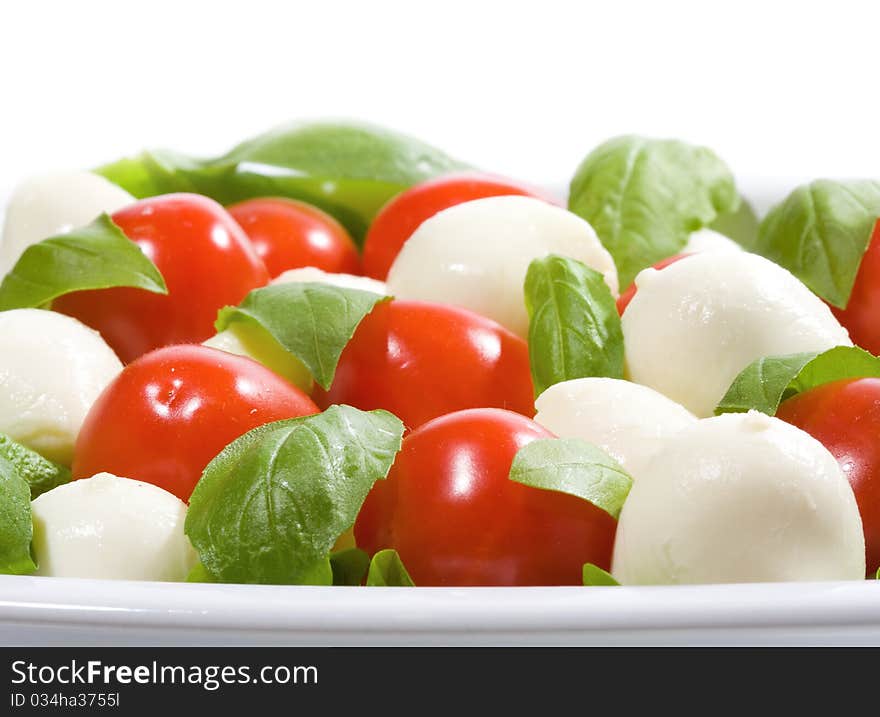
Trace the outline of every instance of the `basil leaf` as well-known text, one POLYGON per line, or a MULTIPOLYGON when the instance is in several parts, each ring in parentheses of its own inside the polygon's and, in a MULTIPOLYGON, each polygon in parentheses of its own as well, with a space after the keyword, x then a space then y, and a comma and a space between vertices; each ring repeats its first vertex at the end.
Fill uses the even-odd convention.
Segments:
POLYGON ((386 549, 376 553, 371 560, 367 577, 367 586, 408 587, 416 586, 395 549, 386 549))
POLYGON ((632 480, 616 461, 598 448, 585 441, 575 438, 537 439, 520 448, 516 454, 509 475, 510 479, 528 486, 571 494, 590 502, 606 512, 616 519, 631 488, 632 480))
POLYGON ((27 483, 7 460, 0 458, 0 574, 26 574, 34 571, 37 567, 31 555, 31 544, 33 536, 30 489, 27 483))
POLYGON ((207 570, 201 562, 197 562, 190 571, 186 578, 186 582, 197 583, 213 583, 217 581, 213 577, 207 570))
POLYGON ((0 459, 6 460, 18 474, 29 485, 31 501, 43 493, 71 480, 71 474, 70 469, 47 459, 4 434, 0 434, 0 459))
POLYGON ((611 574, 595 565, 591 563, 586 563, 583 567, 583 586, 619 586, 620 584, 611 574))
POLYGON ((751 251, 758 239, 760 222, 752 206, 746 201, 742 199, 738 208, 734 211, 720 214, 708 227, 730 238, 747 250, 751 251))
POLYGON ((62 295, 75 291, 125 286, 143 289, 154 293, 167 294, 167 287, 157 268, 135 243, 129 239, 105 212, 91 224, 66 234, 44 240, 27 248, 0 285, 0 310, 39 307, 62 295))
POLYGON ((370 565, 370 557, 366 552, 355 547, 331 553, 330 561, 333 577, 333 585, 352 586, 357 586, 361 585, 370 565))
POLYGON ((218 332, 223 331, 234 321, 245 321, 262 328, 279 344, 303 363, 317 382, 325 389, 330 388, 341 353, 360 323, 376 304, 390 298, 366 291, 340 287, 322 283, 291 282, 273 285, 251 291, 238 307, 226 307, 220 310, 215 326, 218 332))
POLYGON ((401 444, 404 427, 398 418, 383 410, 364 412, 348 406, 332 406, 322 414, 274 422, 252 430, 226 447, 206 468, 192 495, 184 528, 208 573, 221 582, 296 584, 332 584, 332 570, 328 555, 339 536, 352 526, 363 501, 376 480, 385 477, 401 444))
POLYGON ((588 221, 614 259, 622 288, 628 286, 638 272, 669 256, 676 254, 684 247, 691 232, 711 224, 720 215, 736 211, 740 201, 731 171, 711 150, 672 140, 661 140, 629 135, 615 138, 602 144, 586 157, 577 170, 570 186, 569 209, 588 221))
POLYGON ((99 173, 139 197, 178 191, 193 191, 208 195, 225 204, 259 196, 282 196, 302 200, 321 208, 337 218, 358 240, 362 239, 373 217, 388 200, 410 186, 430 178, 468 167, 436 149, 405 135, 362 123, 312 122, 287 124, 242 143, 223 156, 213 159, 201 160, 170 152, 145 152, 136 158, 123 160, 98 169, 99 173))
POLYGON ((866 180, 843 182, 819 180, 797 188, 782 202, 771 210, 761 224, 758 241, 753 250, 788 269, 815 293, 838 308, 846 307, 861 262, 880 214, 880 182, 866 180))
POLYGON ((739 374, 715 410, 716 415, 724 413, 755 410, 774 416, 781 402, 797 394, 833 381, 850 378, 880 377, 880 359, 859 347, 839 346, 820 353, 810 352, 779 356, 764 357, 753 362, 739 374))
POLYGON ((525 278, 525 302, 530 319, 528 339, 531 370, 536 396, 555 383, 577 378, 596 376, 623 378, 624 362, 624 345, 620 318, 613 298, 602 274, 573 259, 553 255, 531 261, 525 278))

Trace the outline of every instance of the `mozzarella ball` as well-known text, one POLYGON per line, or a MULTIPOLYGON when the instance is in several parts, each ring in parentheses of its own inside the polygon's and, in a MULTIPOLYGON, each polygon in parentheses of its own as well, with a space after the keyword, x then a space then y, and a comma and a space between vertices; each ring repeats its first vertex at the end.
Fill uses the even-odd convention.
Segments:
POLYGON ((702 229, 692 232, 686 245, 681 252, 691 254, 695 253, 725 251, 743 251, 742 247, 734 241, 723 234, 707 228, 702 229))
POLYGON ((304 267, 285 271, 270 283, 277 284, 300 282, 324 283, 344 288, 357 289, 386 296, 389 294, 386 283, 367 277, 341 273, 329 273, 315 267, 304 267))
POLYGON ((618 283, 616 270, 612 259, 586 221, 566 210, 534 198, 518 196, 505 196, 481 199, 457 205, 442 211, 423 222, 407 241, 390 269, 387 282, 390 293, 399 299, 418 300, 457 305, 493 319, 523 338, 528 334, 528 318, 523 297, 523 284, 530 261, 553 253, 576 259, 602 273, 613 295, 617 295, 618 283))
MULTIPOLYGON (((245 322, 233 322, 229 327, 203 342, 204 345, 253 359, 278 374, 284 377, 305 391, 310 392, 313 387, 313 380, 310 372, 298 359, 287 351, 263 329, 256 325, 245 322)), ((323 283, 344 288, 357 289, 386 296, 387 289, 384 283, 367 277, 338 273, 328 273, 314 267, 307 267, 286 271, 273 280, 271 284, 279 284, 299 282, 306 283, 323 283)))
POLYGON ((19 309, 0 312, 0 431, 51 459, 69 465, 72 459, 74 445, 84 418, 98 396, 122 369, 122 364, 100 335, 73 318, 54 312, 35 309, 19 309))
POLYGON ((75 171, 31 178, 18 186, 14 191, 7 206, 3 235, 0 241, 0 277, 12 268, 26 248, 47 238, 68 232, 75 228, 89 224, 103 212, 112 213, 136 200, 132 196, 100 175, 84 171, 75 171))
POLYGON ((195 553, 183 531, 187 506, 172 494, 154 485, 101 472, 92 478, 73 481, 48 491, 32 502, 34 528, 33 551, 39 567, 36 574, 45 576, 133 580, 184 581, 196 561, 195 553))
POLYGON ((865 573, 864 537, 858 508, 851 488, 834 457, 820 443, 806 433, 778 419, 754 412, 704 419, 670 438, 649 465, 650 480, 635 481, 620 515, 614 551, 612 573, 623 584, 681 584, 792 581, 863 580, 865 573))
POLYGON ((645 269, 636 278, 637 291, 622 318, 629 378, 663 393, 698 416, 710 416, 736 376, 753 361, 764 356, 826 350, 838 345, 851 345, 848 335, 831 313, 830 309, 792 274, 767 259, 745 252, 712 252, 693 255, 661 270, 645 269))
POLYGON ((582 378, 558 383, 545 390, 535 402, 537 413, 534 420, 558 436, 565 438, 579 438, 601 448, 619 463, 634 479, 641 480, 647 476, 647 464, 670 436, 692 425, 697 419, 683 407, 649 388, 631 382, 608 378, 582 378))

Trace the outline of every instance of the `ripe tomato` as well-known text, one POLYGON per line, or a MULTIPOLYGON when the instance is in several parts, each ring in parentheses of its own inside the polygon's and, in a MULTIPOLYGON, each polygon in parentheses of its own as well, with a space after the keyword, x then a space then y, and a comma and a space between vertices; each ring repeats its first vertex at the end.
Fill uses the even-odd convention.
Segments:
POLYGON ((244 232, 221 206, 209 198, 193 194, 170 194, 142 200, 126 207, 112 215, 113 220, 129 238, 136 242, 162 273, 170 293, 164 296, 132 288, 116 288, 71 293, 58 299, 52 308, 80 320, 98 331, 126 364, 154 348, 175 343, 199 343, 214 334, 214 322, 220 307, 239 303, 249 291, 268 282, 268 273, 244 232))
POLYGON ((344 227, 332 217, 314 206, 302 202, 284 198, 259 198, 242 202, 228 207, 228 211, 248 235, 257 253, 264 262, 271 276, 276 277, 286 270, 311 266, 332 273, 359 274, 361 266, 360 257, 356 246, 344 227))
POLYGON ((880 287, 880 220, 878 220, 867 249, 861 261, 847 306, 844 310, 831 306, 832 312, 838 320, 848 331, 853 342, 874 354, 880 354, 880 287))
POLYGON ((306 394, 261 365, 250 359, 197 345, 177 345, 153 351, 127 366, 100 396, 87 415, 78 437, 72 470, 74 478, 86 478, 103 471, 155 484, 187 502, 205 466, 229 443, 250 430, 268 422, 317 413, 317 408, 306 394))
POLYGON ((778 417, 806 431, 819 441, 835 456, 852 487, 860 510, 865 537, 868 575, 873 576, 880 564, 880 379, 874 378, 840 380, 822 385, 797 395, 783 402, 776 413, 778 417))
POLYGON ((406 241, 422 222, 442 210, 468 201, 495 196, 516 195, 532 196, 542 199, 548 199, 534 190, 506 179, 478 173, 463 173, 443 176, 414 186, 390 200, 375 217, 365 239, 363 259, 365 275, 384 281, 394 260, 406 241))
POLYGON ((581 584, 583 563, 590 562, 608 570, 617 523, 608 514, 588 502, 571 495, 529 487, 510 480, 508 475, 517 450, 533 440, 553 437, 546 429, 518 414, 496 409, 471 409, 436 418, 408 435, 387 479, 377 482, 365 501, 355 524, 356 544, 371 553, 384 548, 396 548, 416 585, 436 586, 581 584))
MULTIPOLYGON (((624 291, 620 295, 616 302, 618 313, 622 316, 625 310, 634 297, 638 289, 634 282, 624 291)), ((691 255, 692 254, 677 254, 662 260, 653 265, 653 269, 660 270, 674 263, 691 255)))
POLYGON ((342 402, 364 410, 383 408, 395 413, 410 430, 437 416, 466 408, 487 407, 505 408, 530 416, 534 415, 534 396, 529 365, 528 349, 525 341, 493 321, 464 309, 436 304, 396 300, 378 305, 362 322, 341 355, 333 383, 327 392, 317 388, 312 395, 320 407, 342 402))

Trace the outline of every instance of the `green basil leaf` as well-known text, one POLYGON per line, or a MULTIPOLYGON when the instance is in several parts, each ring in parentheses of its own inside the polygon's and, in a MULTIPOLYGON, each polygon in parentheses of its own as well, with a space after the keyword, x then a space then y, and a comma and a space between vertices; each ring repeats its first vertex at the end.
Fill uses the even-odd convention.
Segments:
POLYGON ((332 570, 328 555, 339 536, 352 526, 363 501, 377 479, 384 479, 401 444, 404 427, 397 417, 382 410, 364 412, 348 406, 332 406, 322 414, 274 422, 252 430, 226 447, 206 468, 191 497, 185 529, 207 572, 220 582, 292 584, 332 584, 332 570))
POLYGON ((734 211, 720 214, 708 227, 732 239, 745 249, 751 251, 757 242, 760 224, 758 217, 751 205, 746 200, 742 199, 738 208, 734 211))
POLYGON ((724 413, 756 410, 769 415, 775 415, 780 403, 797 394, 830 382, 850 378, 880 377, 880 359, 859 347, 839 346, 823 352, 810 352, 779 356, 764 357, 753 362, 738 375, 715 410, 716 415, 724 413))
POLYGON ((37 567, 31 554, 31 544, 33 536, 30 489, 27 483, 17 472, 11 463, 0 457, 0 574, 26 574, 34 571, 37 567))
POLYGON ((373 217, 388 200, 410 186, 430 178, 468 167, 436 149, 408 136, 368 124, 335 122, 310 122, 284 125, 242 143, 226 154, 215 159, 201 160, 170 152, 149 152, 99 168, 98 172, 137 197, 151 196, 176 191, 193 191, 207 195, 225 204, 259 196, 282 196, 302 200, 322 208, 343 223, 356 239, 362 239, 373 217))
POLYGON ((355 547, 333 552, 330 556, 330 562, 333 575, 333 585, 352 586, 357 586, 361 585, 368 571, 370 564, 370 556, 364 551, 355 547))
POLYGON ((595 565, 591 563, 586 563, 583 567, 583 586, 619 586, 620 584, 611 574, 595 565))
POLYGON ((44 240, 27 248, 0 285, 0 310, 39 307, 62 295, 75 291, 125 286, 143 289, 155 293, 167 294, 167 288, 163 278, 153 263, 141 250, 136 243, 127 238, 107 214, 103 214, 90 224, 66 234, 44 240))
POLYGON ((815 293, 840 309, 846 307, 861 262, 880 214, 880 182, 867 180, 843 182, 818 180, 794 190, 785 200, 771 210, 761 224, 758 241, 753 250, 788 269, 815 293))
POLYGON ((532 375, 536 396, 555 383, 577 378, 596 376, 623 378, 624 364, 624 345, 620 318, 613 298, 602 274, 573 259, 551 255, 530 262, 525 281, 525 302, 530 319, 528 341, 532 375))
POLYGON ((280 345, 304 364, 319 385, 328 390, 333 379, 340 355, 362 320, 377 304, 390 298, 362 290, 338 287, 323 283, 293 282, 273 285, 251 291, 238 307, 223 307, 214 326, 220 333, 235 321, 246 321, 266 331, 280 345))
POLYGON ((515 457, 509 475, 510 479, 528 486, 571 494, 592 503, 612 516, 617 518, 632 485, 632 479, 615 460, 598 448, 587 442, 576 438, 554 438, 535 440, 520 448, 515 457))
POLYGON ((578 168, 570 186, 569 209, 589 222, 615 260, 621 287, 627 287, 639 271, 682 250, 691 232, 709 225, 721 215, 736 211, 740 201, 730 169, 711 150, 672 140, 661 140, 629 135, 615 138, 602 144, 587 156, 578 168))
POLYGON ((197 562, 190 571, 186 578, 186 582, 197 583, 213 583, 217 581, 214 578, 207 570, 201 562, 197 562))
POLYGON ((398 554, 394 549, 386 549, 376 553, 371 560, 367 577, 367 586, 404 587, 414 587, 415 585, 398 554))
POLYGON ((880 580, 880 569, 879 567, 875 575, 875 579, 880 580))
POLYGON ((31 501, 43 493, 71 480, 71 474, 70 469, 47 459, 4 434, 0 434, 0 459, 6 460, 18 474, 29 484, 31 501))

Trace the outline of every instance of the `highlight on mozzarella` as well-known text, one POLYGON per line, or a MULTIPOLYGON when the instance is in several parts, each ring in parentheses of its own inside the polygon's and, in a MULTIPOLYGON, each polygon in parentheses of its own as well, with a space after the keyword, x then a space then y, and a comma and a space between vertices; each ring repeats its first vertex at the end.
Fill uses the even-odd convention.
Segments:
POLYGON ((846 330, 836 321, 829 308, 791 273, 763 257, 742 251, 699 253, 660 270, 645 269, 636 278, 637 291, 622 318, 628 374, 632 380, 658 390, 700 417, 710 416, 736 376, 754 360, 766 356, 825 350, 840 345, 852 345, 846 330))
POLYGON ((743 251, 742 247, 732 239, 718 232, 708 228, 702 228, 691 233, 687 243, 680 253, 696 253, 726 251, 743 251))
POLYGON ((808 434, 782 421, 753 411, 746 414, 728 414, 700 421, 670 438, 649 464, 650 480, 635 481, 619 518, 612 571, 619 582, 630 585, 794 581, 861 580, 865 573, 864 539, 859 511, 850 485, 832 454, 808 434))
POLYGON ((75 228, 89 224, 103 212, 112 213, 135 201, 134 197, 102 176, 86 171, 74 171, 34 177, 22 182, 14 191, 7 205, 3 234, 0 240, 0 276, 5 275, 13 266, 28 247, 50 237, 68 232, 75 228))
POLYGON ((581 378, 555 384, 543 392, 535 402, 537 413, 534 420, 558 436, 565 438, 580 438, 602 449, 618 462, 635 480, 650 479, 648 464, 655 453, 662 448, 669 437, 694 424, 698 420, 683 407, 652 389, 627 381, 609 378, 581 378))
POLYGON ((618 279, 614 263, 588 222, 564 209, 535 198, 520 196, 503 196, 474 200, 445 209, 423 222, 407 241, 390 269, 387 282, 390 293, 400 299, 431 301, 459 306, 493 319, 518 335, 525 337, 528 332, 528 318, 523 299, 523 284, 530 261, 553 253, 576 259, 602 273, 613 295, 617 297, 618 279))
POLYGON ((54 312, 35 309, 18 309, 0 312, 0 431, 52 460, 69 465, 72 459, 74 445, 84 419, 97 397, 122 369, 121 362, 99 334, 73 318, 54 312))
POLYGON ((33 550, 38 566, 37 575, 48 576, 128 580, 183 581, 196 562, 196 555, 184 533, 186 505, 175 496, 155 485, 102 472, 91 478, 74 481, 46 492, 32 502, 34 527, 33 550))
POLYGON ((315 267, 304 267, 285 271, 269 283, 274 284, 279 284, 297 282, 304 282, 323 283, 344 288, 357 289, 386 296, 390 294, 385 283, 368 277, 341 273, 326 272, 315 267))

